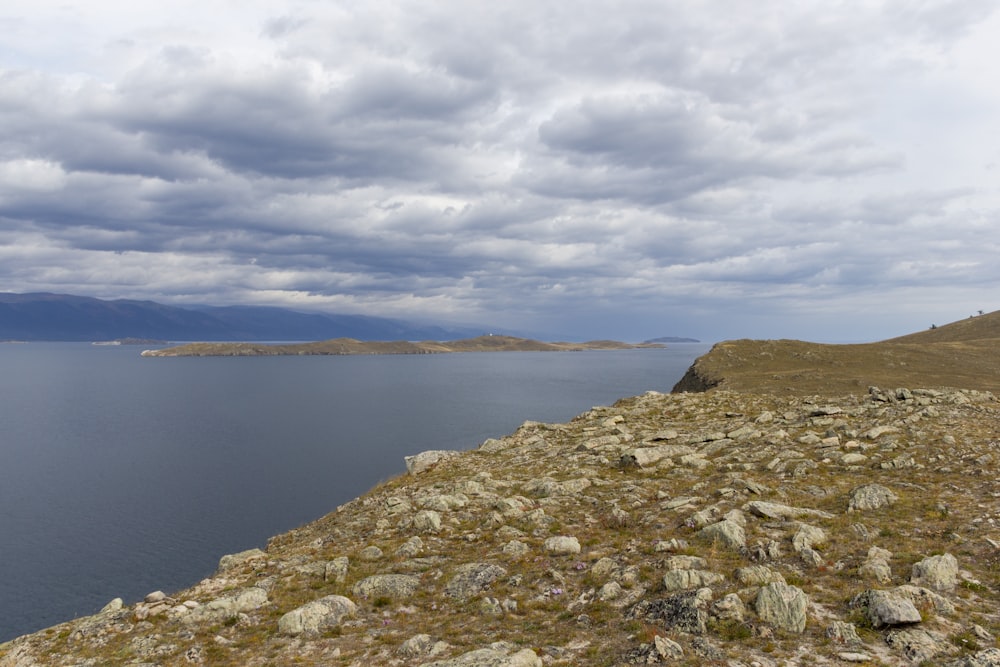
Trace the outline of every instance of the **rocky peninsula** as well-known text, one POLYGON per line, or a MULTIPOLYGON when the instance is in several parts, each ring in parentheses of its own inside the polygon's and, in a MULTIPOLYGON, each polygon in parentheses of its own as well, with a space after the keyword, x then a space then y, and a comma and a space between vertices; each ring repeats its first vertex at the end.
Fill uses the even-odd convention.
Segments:
MULTIPOLYGON (((120 665, 420 665, 426 667, 661 664, 772 667, 791 665, 931 665, 981 667, 1000 665, 1000 479, 1000 404, 989 390, 943 383, 871 385, 855 391, 795 393, 782 373, 752 390, 736 390, 716 349, 691 370, 708 391, 651 392, 590 410, 565 424, 525 423, 511 435, 486 441, 470 451, 431 451, 407 457, 407 474, 391 479, 315 522, 271 539, 265 547, 222 557, 215 574, 182 592, 151 592, 142 602, 112 601, 99 613, 0 644, 0 667, 120 665)), ((770 358, 800 358, 774 344, 770 358)), ((845 380, 833 372, 826 386, 836 391, 845 380)))
POLYGON ((663 348, 664 344, 652 342, 632 344, 608 340, 591 341, 582 343, 546 342, 510 336, 486 335, 480 337, 450 341, 361 341, 349 338, 341 338, 315 342, 290 344, 274 344, 241 342, 225 343, 192 343, 168 348, 142 351, 142 356, 151 357, 208 356, 270 356, 293 355, 351 355, 394 354, 438 354, 464 352, 541 352, 638 349, 643 348, 663 348))

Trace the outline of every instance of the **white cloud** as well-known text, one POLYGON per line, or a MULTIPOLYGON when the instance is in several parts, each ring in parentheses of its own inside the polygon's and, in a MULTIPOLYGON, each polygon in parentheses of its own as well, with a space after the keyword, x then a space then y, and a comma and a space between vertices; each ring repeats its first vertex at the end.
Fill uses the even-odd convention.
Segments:
POLYGON ((15 291, 49 290, 180 302, 263 303, 470 321, 580 335, 638 338, 677 333, 709 338, 747 333, 832 339, 858 309, 875 311, 867 337, 904 333, 910 318, 957 320, 996 278, 999 147, 995 146, 1000 98, 986 64, 996 60, 1000 13, 975 0, 857 0, 836 4, 686 0, 666 5, 647 1, 354 3, 156 2, 126 7, 104 2, 13 2, 0 11, 0 282, 15 291))

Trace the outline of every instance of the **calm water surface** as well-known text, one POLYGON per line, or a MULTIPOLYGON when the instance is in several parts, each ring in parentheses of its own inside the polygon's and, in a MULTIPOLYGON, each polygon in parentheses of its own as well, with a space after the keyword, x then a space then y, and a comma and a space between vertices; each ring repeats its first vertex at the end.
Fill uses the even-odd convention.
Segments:
POLYGON ((496 353, 400 356, 213 358, 140 358, 138 348, 71 344, 0 344, 0 641, 98 610, 115 596, 132 603, 150 591, 183 589, 212 573, 221 555, 265 544, 267 538, 319 517, 382 480, 405 471, 402 456, 429 449, 466 449, 511 432, 524 420, 565 421, 590 408, 649 390, 668 391, 707 345, 676 345, 664 350, 599 351, 575 353, 496 353))

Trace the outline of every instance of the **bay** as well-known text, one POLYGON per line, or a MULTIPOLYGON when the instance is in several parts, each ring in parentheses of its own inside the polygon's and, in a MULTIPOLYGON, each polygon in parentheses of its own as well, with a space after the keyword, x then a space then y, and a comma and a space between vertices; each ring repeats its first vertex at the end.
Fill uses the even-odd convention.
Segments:
POLYGON ((683 344, 657 350, 331 357, 141 358, 137 347, 78 344, 0 344, 0 641, 97 611, 114 596, 133 602, 152 590, 174 591, 212 574, 221 555, 265 545, 267 538, 318 518, 382 481, 404 472, 403 456, 429 449, 471 449, 487 438, 508 434, 526 419, 561 423, 592 407, 651 390, 667 392, 708 344, 683 344))

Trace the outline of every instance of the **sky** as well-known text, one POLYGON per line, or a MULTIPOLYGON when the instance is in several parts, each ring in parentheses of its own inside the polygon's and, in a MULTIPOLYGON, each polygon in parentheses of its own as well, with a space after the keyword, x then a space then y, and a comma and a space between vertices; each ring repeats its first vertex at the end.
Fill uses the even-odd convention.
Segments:
POLYGON ((1000 258, 1000 4, 995 0, 784 0, 532 1, 150 0, 142 2, 7 0, 0 7, 0 291, 69 293, 103 298, 149 299, 169 304, 264 305, 471 325, 563 338, 796 338, 824 342, 862 342, 900 335, 999 309, 1000 258))

